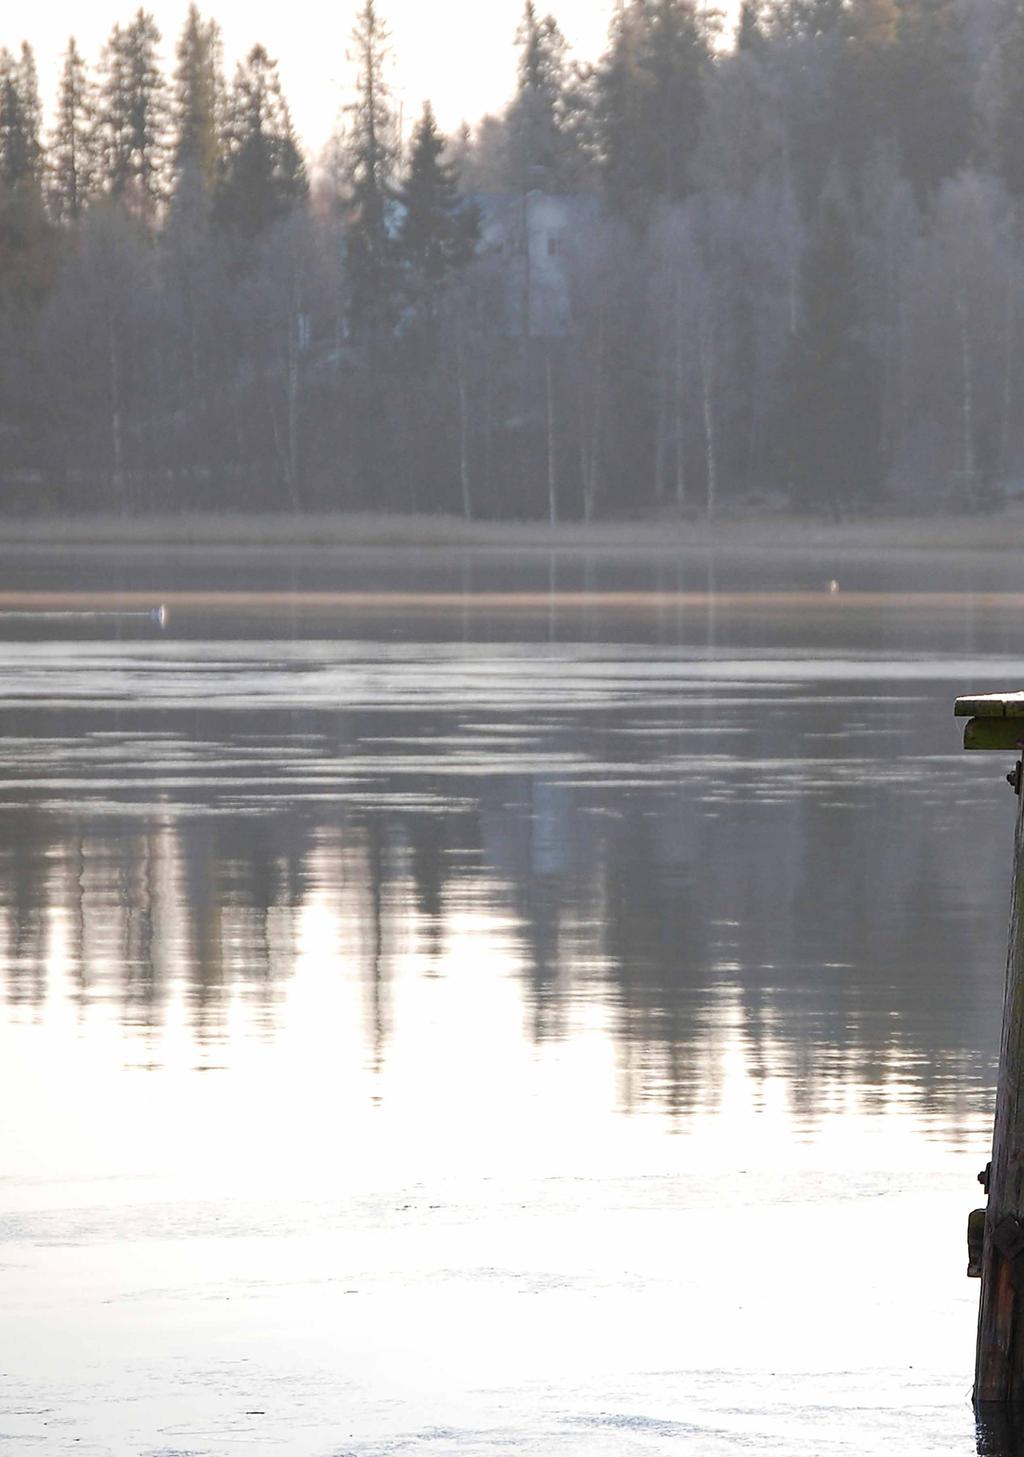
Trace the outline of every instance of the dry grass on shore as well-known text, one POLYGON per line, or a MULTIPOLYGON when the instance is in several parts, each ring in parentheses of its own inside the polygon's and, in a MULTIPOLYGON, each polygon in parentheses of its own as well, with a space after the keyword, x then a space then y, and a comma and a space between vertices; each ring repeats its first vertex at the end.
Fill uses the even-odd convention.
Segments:
POLYGON ((469 522, 456 517, 323 514, 285 515, 231 513, 139 516, 80 516, 64 518, 11 518, 0 524, 0 541, 9 548, 265 549, 286 547, 343 550, 457 550, 530 553, 676 554, 690 550, 867 551, 1024 551, 1024 511, 1010 511, 992 515, 898 518, 839 523, 781 517, 729 519, 714 523, 673 519, 593 523, 469 522))

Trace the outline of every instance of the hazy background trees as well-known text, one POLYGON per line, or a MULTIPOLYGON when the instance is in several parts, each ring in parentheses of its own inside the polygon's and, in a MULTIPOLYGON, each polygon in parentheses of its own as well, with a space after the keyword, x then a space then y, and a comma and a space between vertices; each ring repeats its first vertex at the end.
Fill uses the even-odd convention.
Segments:
POLYGON ((504 108, 446 140, 429 105, 404 129, 391 87, 391 42, 378 0, 362 0, 353 31, 349 91, 334 140, 320 159, 303 156, 273 58, 257 43, 228 79, 217 21, 190 6, 180 37, 165 40, 144 8, 116 24, 94 66, 69 42, 46 125, 31 46, 0 49, 0 486, 7 509, 339 508, 564 519, 656 511, 709 514, 769 506, 844 515, 897 507, 979 509, 1016 493, 1024 476, 1024 0, 743 0, 733 35, 696 0, 628 0, 616 11, 605 54, 586 65, 572 58, 556 19, 528 0, 517 33, 517 91, 504 108))

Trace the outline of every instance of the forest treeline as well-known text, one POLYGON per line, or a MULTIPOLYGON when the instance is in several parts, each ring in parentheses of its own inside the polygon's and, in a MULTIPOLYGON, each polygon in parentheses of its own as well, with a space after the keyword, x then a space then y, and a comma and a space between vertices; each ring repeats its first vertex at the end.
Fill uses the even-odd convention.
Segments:
POLYGON ((353 32, 350 94, 336 136, 316 162, 303 156, 273 59, 257 44, 228 78, 217 24, 192 5, 166 72, 155 21, 144 9, 114 28, 95 67, 68 43, 52 118, 44 118, 32 47, 0 51, 0 497, 14 510, 339 509, 460 512, 468 517, 578 519, 662 510, 708 514, 764 506, 849 515, 891 506, 972 510, 1000 503, 1024 478, 1024 0, 744 0, 734 32, 696 0, 622 0, 598 61, 575 62, 555 20, 527 2, 517 36, 518 88, 504 110, 447 140, 427 104, 408 138, 401 136, 388 33, 376 0, 362 0, 353 32))

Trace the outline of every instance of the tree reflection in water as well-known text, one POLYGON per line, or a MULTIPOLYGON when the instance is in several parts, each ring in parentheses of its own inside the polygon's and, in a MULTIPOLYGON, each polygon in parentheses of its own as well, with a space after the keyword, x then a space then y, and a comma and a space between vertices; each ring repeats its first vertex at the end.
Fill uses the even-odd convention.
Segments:
MULTIPOLYGON (((366 1061, 382 1067, 395 1014, 395 971, 415 948, 418 976, 445 978, 447 950, 469 911, 506 930, 519 972, 527 1035, 537 1045, 570 1040, 596 1008, 615 1042, 622 1107, 655 1106, 681 1120, 717 1101, 727 1046, 740 1045, 755 1092, 781 1080, 795 1118, 809 1128, 852 1089, 867 1108, 910 1103, 952 1125, 986 1107, 998 996, 1001 927, 990 902, 1005 873, 999 844, 969 867, 941 832, 944 800, 911 796, 917 816, 908 819, 891 786, 797 792, 759 799, 749 785, 732 807, 705 804, 701 782, 618 789, 515 774, 459 785, 460 798, 447 806, 435 781, 430 807, 391 808, 386 801, 233 813, 216 804, 93 816, 23 806, 0 815, 0 924, 3 993, 13 1016, 41 1017, 57 984, 80 1011, 115 1002, 125 1029, 157 1035, 172 1003, 180 997, 200 1066, 244 1024, 246 1036, 273 1037, 280 1023, 310 906, 329 907, 327 941, 364 988, 366 1061), (886 817, 904 813, 897 849, 886 817)), ((492 975, 482 950, 476 976, 492 975)))

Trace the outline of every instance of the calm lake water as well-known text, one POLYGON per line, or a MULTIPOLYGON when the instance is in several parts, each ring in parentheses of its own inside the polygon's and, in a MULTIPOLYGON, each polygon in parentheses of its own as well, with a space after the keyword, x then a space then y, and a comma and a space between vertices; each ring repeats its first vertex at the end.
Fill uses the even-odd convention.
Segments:
POLYGON ((951 709, 958 693, 1020 687, 1024 566, 1001 557, 759 555, 615 558, 293 552, 19 556, 3 562, 0 651, 0 1450, 156 1457, 277 1451, 311 1457, 460 1454, 976 1453, 970 1398, 977 1283, 966 1279, 966 1222, 990 1140, 1014 811, 1005 755, 964 755, 951 709), (161 603, 169 619, 22 615, 161 603))

